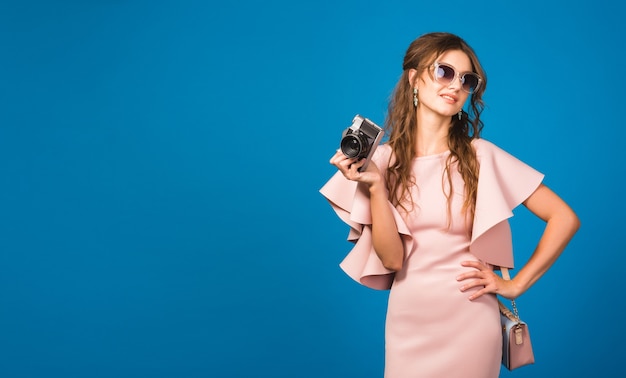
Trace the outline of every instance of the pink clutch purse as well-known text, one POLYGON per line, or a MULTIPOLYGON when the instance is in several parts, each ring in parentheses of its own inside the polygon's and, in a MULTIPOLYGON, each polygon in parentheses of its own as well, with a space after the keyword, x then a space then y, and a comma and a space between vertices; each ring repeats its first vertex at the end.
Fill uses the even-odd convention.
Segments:
MULTIPOLYGON (((512 313, 503 303, 499 301, 501 323, 502 327, 502 364, 509 370, 513 370, 522 366, 533 364, 535 361, 529 332, 527 324, 520 319, 515 302, 516 301, 512 301, 513 311, 512 313)), ((504 279, 510 280, 508 268, 501 267, 502 275, 504 279)))

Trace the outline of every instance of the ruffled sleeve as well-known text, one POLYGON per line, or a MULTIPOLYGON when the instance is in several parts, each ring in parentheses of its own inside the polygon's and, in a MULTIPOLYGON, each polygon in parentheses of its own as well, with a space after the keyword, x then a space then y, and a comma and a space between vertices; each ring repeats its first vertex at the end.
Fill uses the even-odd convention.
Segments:
MULTIPOLYGON (((347 239, 355 244, 340 265, 346 274, 359 283, 370 288, 380 290, 386 290, 390 288, 394 277, 394 272, 385 268, 375 252, 372 244, 371 217, 369 195, 366 188, 356 182, 347 179, 338 171, 319 191, 326 198, 341 220, 350 226, 350 231, 347 239)), ((413 247, 413 239, 403 219, 393 205, 389 202, 399 232, 403 241, 406 256, 413 247)), ((387 146, 383 145, 376 150, 373 160, 379 167, 385 167, 388 155, 387 146)))
POLYGON ((539 186, 543 179, 544 175, 486 140, 476 139, 474 144, 480 165, 476 205, 470 251, 481 260, 494 265, 512 268, 514 264, 511 232, 508 218, 513 216, 513 209, 527 199, 539 186))

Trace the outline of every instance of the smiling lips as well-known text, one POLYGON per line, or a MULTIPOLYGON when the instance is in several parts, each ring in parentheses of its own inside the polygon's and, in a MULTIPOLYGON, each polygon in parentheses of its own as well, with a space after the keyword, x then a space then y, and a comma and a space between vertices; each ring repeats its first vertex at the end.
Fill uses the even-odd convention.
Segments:
POLYGON ((450 103, 456 103, 458 99, 457 96, 450 94, 444 94, 440 95, 443 99, 450 103))

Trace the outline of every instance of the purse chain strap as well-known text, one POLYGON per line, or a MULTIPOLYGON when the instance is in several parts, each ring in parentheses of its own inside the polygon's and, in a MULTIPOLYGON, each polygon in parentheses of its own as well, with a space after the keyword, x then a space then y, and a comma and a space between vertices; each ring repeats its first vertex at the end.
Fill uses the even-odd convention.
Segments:
MULTIPOLYGON (((513 316, 516 318, 511 320, 520 321, 518 310, 516 305, 515 300, 511 300, 512 305, 513 309, 513 316)), ((510 278, 509 269, 505 267, 500 267, 502 273, 502 277, 506 280, 510 280, 510 278)))

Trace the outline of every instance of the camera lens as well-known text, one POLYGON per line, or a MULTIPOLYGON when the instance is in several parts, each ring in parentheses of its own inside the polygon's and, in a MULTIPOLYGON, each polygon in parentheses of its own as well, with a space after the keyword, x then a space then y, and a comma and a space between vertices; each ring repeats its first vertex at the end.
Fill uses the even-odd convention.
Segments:
POLYGON ((341 140, 341 144, 340 146, 343 153, 346 157, 351 158, 359 157, 362 153, 363 147, 362 141, 357 136, 353 135, 347 135, 341 140))

